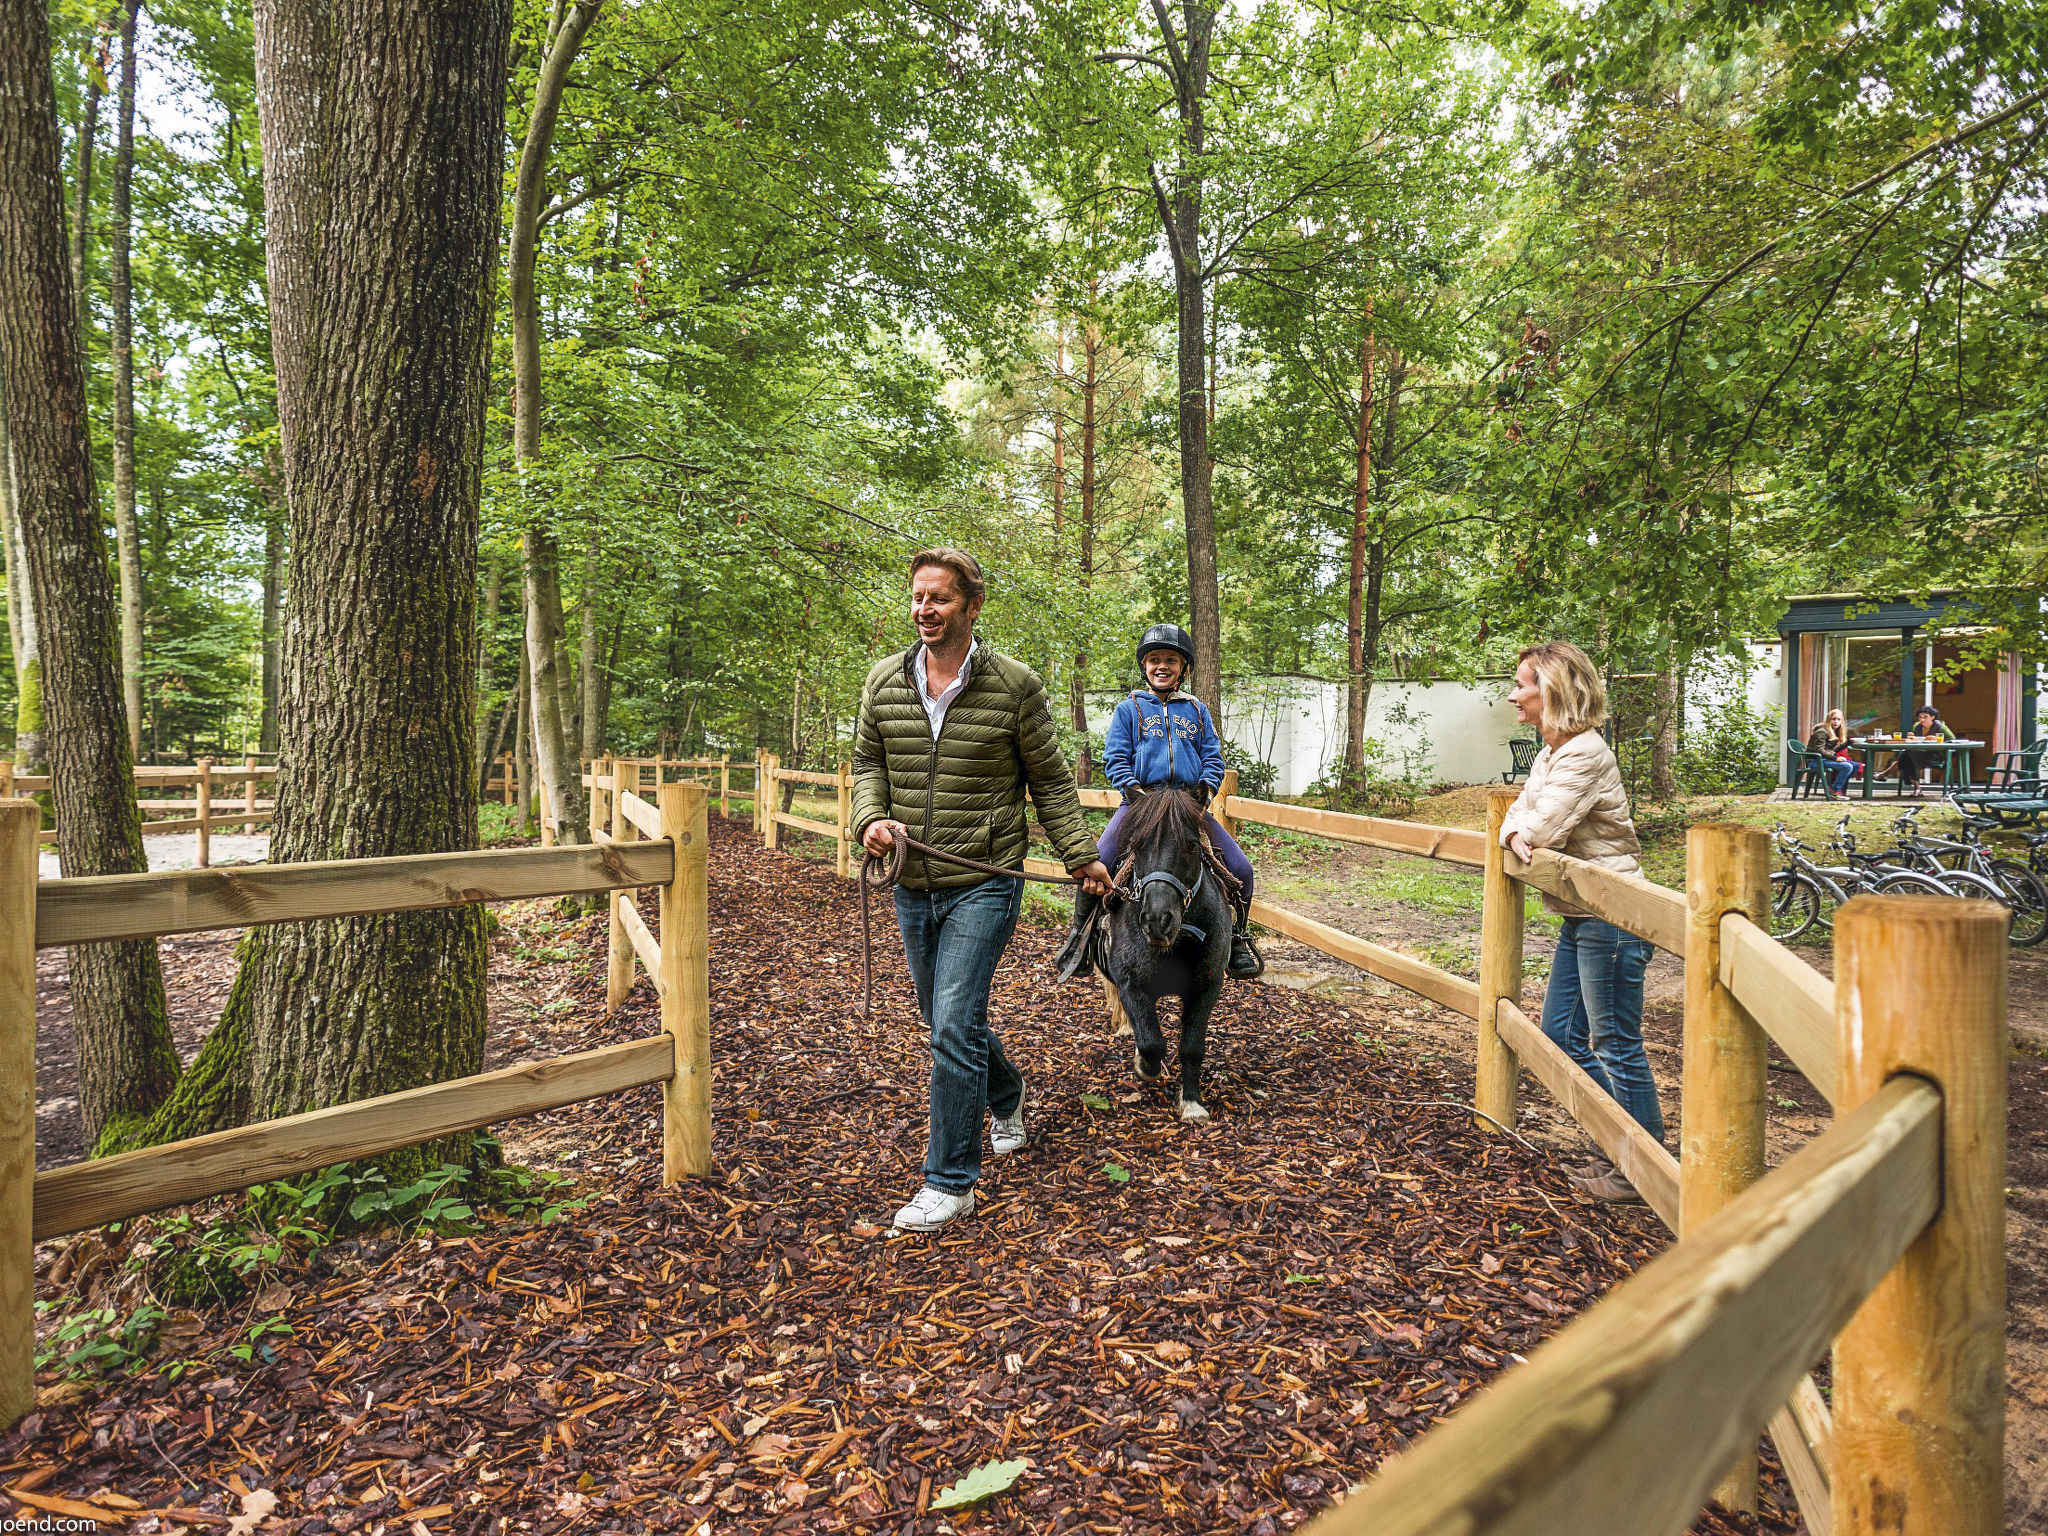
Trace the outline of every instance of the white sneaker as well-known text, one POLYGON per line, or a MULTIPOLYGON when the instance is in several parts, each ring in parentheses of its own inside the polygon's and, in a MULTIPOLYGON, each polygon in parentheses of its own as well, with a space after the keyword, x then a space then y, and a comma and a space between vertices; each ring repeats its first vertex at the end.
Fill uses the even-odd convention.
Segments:
POLYGON ((994 1154, 1000 1156, 1012 1154, 1023 1149, 1029 1140, 1025 1122, 1025 1099, 1021 1091, 1018 1103, 1012 1114, 1006 1117, 991 1114, 990 1135, 994 1154))
POLYGON ((926 1232, 938 1230, 956 1219, 973 1214, 975 1203, 973 1190, 956 1195, 927 1185, 895 1215, 894 1226, 900 1230, 926 1232))

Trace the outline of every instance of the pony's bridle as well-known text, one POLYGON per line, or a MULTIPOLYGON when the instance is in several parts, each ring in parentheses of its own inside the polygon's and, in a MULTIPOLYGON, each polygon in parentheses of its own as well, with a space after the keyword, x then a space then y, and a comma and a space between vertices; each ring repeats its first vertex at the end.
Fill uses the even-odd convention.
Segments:
POLYGON ((1152 870, 1138 879, 1135 895, 1142 897, 1146 887, 1156 883, 1163 883, 1172 886, 1180 895, 1181 912, 1184 917, 1203 888, 1206 878, 1206 864, 1198 869, 1197 879, 1191 887, 1169 871, 1162 869, 1152 870))

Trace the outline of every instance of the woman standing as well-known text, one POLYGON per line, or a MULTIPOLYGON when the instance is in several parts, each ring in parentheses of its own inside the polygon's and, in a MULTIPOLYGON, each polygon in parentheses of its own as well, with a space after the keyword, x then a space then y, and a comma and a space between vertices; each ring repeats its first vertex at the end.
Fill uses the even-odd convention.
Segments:
MULTIPOLYGON (((1545 744, 1531 766, 1524 790, 1504 819, 1501 843, 1526 862, 1538 848, 1553 849, 1621 873, 1638 874, 1640 849, 1616 759, 1600 732, 1606 716, 1605 686, 1592 662, 1577 646, 1561 641, 1525 648, 1520 654, 1511 700, 1521 722, 1535 727, 1545 744)), ((1563 918, 1540 1024, 1546 1035, 1660 1142, 1664 1120, 1642 1040, 1643 986, 1651 943, 1545 893, 1544 906, 1563 918)), ((1574 1173, 1573 1184, 1592 1198, 1617 1203, 1640 1203, 1641 1197, 1627 1178, 1601 1158, 1574 1173)))

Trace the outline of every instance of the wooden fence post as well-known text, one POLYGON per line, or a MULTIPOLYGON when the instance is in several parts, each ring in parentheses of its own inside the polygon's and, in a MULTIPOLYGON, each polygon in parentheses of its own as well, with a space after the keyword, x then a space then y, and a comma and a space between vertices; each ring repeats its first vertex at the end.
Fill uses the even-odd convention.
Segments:
MULTIPOLYGON (((1727 913, 1738 912, 1769 932, 1770 842, 1763 829, 1727 824, 1701 824, 1690 827, 1687 842, 1687 922, 1684 945, 1684 994, 1679 1233, 1687 1234, 1740 1195, 1764 1173, 1768 1048, 1766 1034, 1720 981, 1721 923, 1727 913)), ((1757 1465, 1754 1447, 1746 1451, 1715 1489, 1713 1497, 1723 1508, 1752 1513, 1757 1507, 1757 1465)))
POLYGON ((779 828, 775 819, 776 811, 774 792, 780 757, 772 754, 767 758, 767 791, 764 795, 763 824, 764 847, 772 851, 779 847, 779 828))
MULTIPOLYGON (((1502 1129, 1511 1130, 1517 1122, 1519 1061, 1498 1033, 1497 1012, 1500 1000, 1521 1003, 1524 948, 1524 890, 1521 882, 1506 874, 1500 837, 1505 815, 1520 793, 1514 786, 1496 786, 1489 792, 1482 897, 1483 901, 1476 1053, 1475 1108, 1502 1129)), ((1494 1129, 1481 1120, 1482 1129, 1494 1129)))
MULTIPOLYGON (((607 895, 608 927, 607 1012, 614 1012, 622 1006, 633 982, 635 952, 621 915, 621 903, 635 900, 637 893, 632 887, 611 890, 607 895)), ((616 844, 640 839, 638 828, 624 814, 623 795, 615 794, 612 802, 610 832, 616 844)))
POLYGON ((836 817, 837 833, 836 872, 840 878, 848 878, 852 871, 852 774, 850 761, 841 761, 837 769, 837 800, 836 817))
POLYGON ((752 830, 758 834, 761 830, 761 789, 763 754, 758 746, 754 756, 752 789, 749 801, 752 830))
POLYGON ((1841 1044, 1838 1117, 1867 1101, 1893 1076, 1906 1072, 1932 1081, 1944 1095, 1940 1212, 1875 1289, 1837 1340, 1833 1377, 1834 1469, 1832 1495, 1835 1536, 1996 1536, 2003 1528, 2006 1286, 2004 1184, 2007 1093, 2007 911, 1993 903, 1934 897, 1857 897, 1840 909, 1835 926, 1835 997, 1841 1044))
POLYGON ((197 763, 197 867, 206 869, 210 864, 210 842, 212 807, 212 775, 213 759, 203 756, 197 763))
POLYGON ((15 774, 14 766, 11 760, 0 759, 0 799, 14 798, 13 782, 15 774))
POLYGON ((255 756, 244 756, 245 783, 244 790, 244 804, 245 820, 243 826, 244 835, 254 835, 256 828, 255 818, 257 795, 257 760, 255 756))
POLYGON ((729 819, 731 787, 730 782, 730 763, 729 754, 722 754, 719 763, 720 772, 719 779, 719 796, 720 804, 719 813, 722 818, 729 819))
POLYGON ((35 1166, 35 1050, 36 1044, 35 927, 40 811, 33 799, 0 800, 0 1431, 8 1430, 32 1408, 34 1399, 34 1316, 33 1193, 35 1166))
POLYGON ((664 785, 658 793, 661 831, 675 848, 673 881, 660 889, 660 985, 662 1026, 674 1040, 675 1074, 664 1086, 664 1181, 671 1184, 686 1176, 706 1176, 712 1172, 710 1103, 711 1093, 708 1011, 708 836, 707 791, 699 785, 664 785))
POLYGON ((501 757, 501 768, 503 776, 502 801, 508 808, 514 804, 516 783, 515 766, 513 754, 507 753, 501 757))
POLYGON ((1227 805, 1230 798, 1238 793, 1238 770, 1228 767, 1212 801, 1212 814, 1225 831, 1234 838, 1237 833, 1237 821, 1227 813, 1227 805))

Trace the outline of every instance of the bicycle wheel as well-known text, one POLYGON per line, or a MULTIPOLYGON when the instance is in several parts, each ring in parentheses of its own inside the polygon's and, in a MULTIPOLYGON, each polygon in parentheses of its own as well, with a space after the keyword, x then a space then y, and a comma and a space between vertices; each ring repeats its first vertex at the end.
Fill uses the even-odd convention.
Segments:
POLYGON ((2013 914, 2010 942, 2014 947, 2034 947, 2048 937, 2048 884, 2027 864, 2008 859, 1993 859, 1992 873, 2008 895, 2013 914))
POLYGON ((1874 894, 1887 895, 1895 894, 1949 896, 1959 894, 1932 876, 1912 871, 1897 871, 1877 881, 1872 888, 1874 894))
POLYGON ((1792 871, 1777 871, 1771 876, 1771 934, 1782 942, 1797 938, 1812 928, 1819 919, 1822 905, 1822 894, 1816 884, 1804 876, 1792 871))

